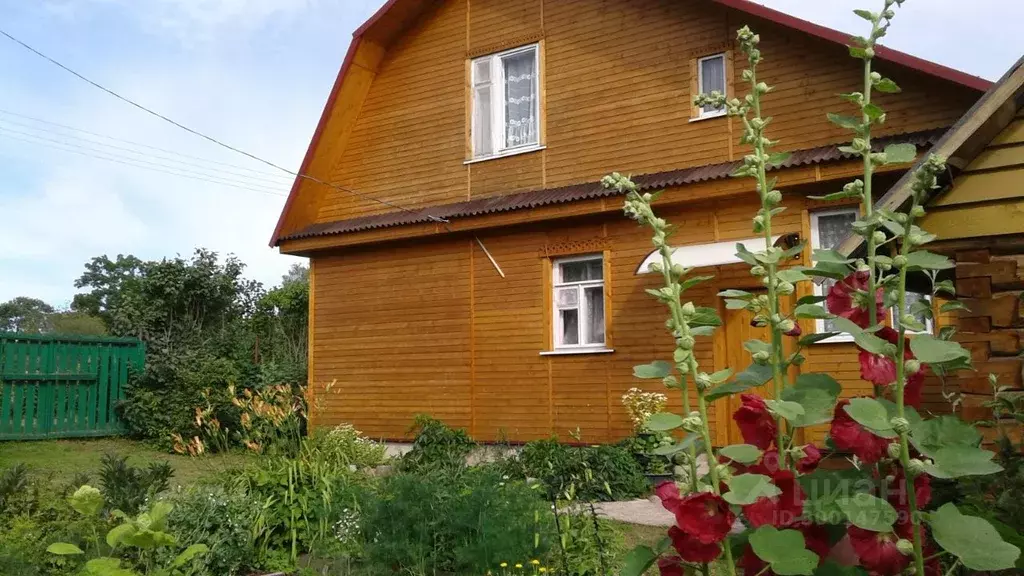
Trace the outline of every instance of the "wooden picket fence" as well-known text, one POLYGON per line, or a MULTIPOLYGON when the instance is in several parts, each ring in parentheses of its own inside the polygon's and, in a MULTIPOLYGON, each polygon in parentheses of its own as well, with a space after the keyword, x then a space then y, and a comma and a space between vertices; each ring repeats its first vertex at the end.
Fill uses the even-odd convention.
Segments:
POLYGON ((39 335, 10 333, 0 333, 0 440, 14 440, 110 436, 125 433, 125 427, 115 411, 118 402, 124 399, 130 370, 141 370, 145 361, 145 344, 137 339, 97 337, 39 335))

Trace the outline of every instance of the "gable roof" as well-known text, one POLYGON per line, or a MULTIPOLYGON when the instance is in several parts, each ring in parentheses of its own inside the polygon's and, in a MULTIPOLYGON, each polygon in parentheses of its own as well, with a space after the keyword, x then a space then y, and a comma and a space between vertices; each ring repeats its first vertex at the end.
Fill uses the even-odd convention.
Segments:
MULTIPOLYGON (((1024 105, 1024 55, 981 98, 935 143, 929 154, 922 154, 914 167, 906 172, 897 183, 875 202, 875 207, 898 211, 910 203, 915 172, 933 154, 946 159, 950 170, 957 172, 967 167, 988 145, 998 135, 1010 124, 1024 105)), ((863 238, 851 234, 838 247, 839 252, 847 255, 859 252, 863 243, 863 238)), ((948 171, 940 183, 940 188, 952 181, 952 174, 948 171)))
MULTIPOLYGON (((353 37, 299 170, 300 175, 307 173, 340 91, 352 66, 360 43, 366 38, 388 44, 400 35, 425 9, 441 0, 388 0, 382 7, 353 33, 353 37)), ((850 43, 851 35, 801 19, 747 0, 708 0, 714 3, 789 28, 832 42, 844 45, 850 43)), ((987 80, 895 50, 879 46, 876 50, 877 57, 937 78, 980 91, 986 91, 992 84, 987 80)), ((294 181, 270 241, 271 248, 279 245, 286 217, 297 197, 303 178, 299 175, 294 181)))

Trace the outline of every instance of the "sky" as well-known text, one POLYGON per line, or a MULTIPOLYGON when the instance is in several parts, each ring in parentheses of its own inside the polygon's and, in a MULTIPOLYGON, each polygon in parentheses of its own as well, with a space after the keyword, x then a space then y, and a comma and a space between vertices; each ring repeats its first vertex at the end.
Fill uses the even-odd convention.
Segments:
MULTIPOLYGON (((188 255, 198 246, 237 256, 248 265, 248 275, 270 286, 298 259, 280 255, 266 245, 292 180, 287 175, 198 138, 118 101, 0 36, 0 303, 16 296, 38 297, 60 307, 70 302, 85 262, 94 256, 128 254, 150 259, 188 255)), ((377 9, 384 0, 0 0, 0 28, 103 85, 186 125, 287 168, 298 169, 354 29, 377 9)), ((1024 37, 1009 33, 1005 22, 1024 22, 1024 2, 1013 0, 974 0, 966 11, 961 0, 907 0, 885 42, 888 46, 990 79, 997 79, 1024 51, 1024 37)), ((864 23, 849 12, 866 0, 760 0, 763 4, 827 26, 860 33, 864 23)))

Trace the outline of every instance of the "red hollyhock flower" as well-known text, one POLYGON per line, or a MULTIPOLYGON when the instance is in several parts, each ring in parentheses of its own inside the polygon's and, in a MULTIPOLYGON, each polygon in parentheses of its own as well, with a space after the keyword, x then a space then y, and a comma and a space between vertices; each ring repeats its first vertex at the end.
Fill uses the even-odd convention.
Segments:
MULTIPOLYGON (((748 544, 745 549, 743 556, 740 560, 739 565, 742 569, 744 575, 758 575, 768 565, 758 557, 749 544, 748 544)), ((774 574, 774 572, 769 570, 764 574, 774 574)))
POLYGON ((661 556, 658 561, 658 566, 661 576, 683 576, 684 572, 682 563, 683 559, 677 556, 661 556))
MULTIPOLYGON (((826 305, 829 312, 838 316, 846 318, 863 328, 867 328, 870 324, 869 310, 859 304, 857 300, 862 300, 864 296, 856 297, 857 292, 867 292, 870 274, 866 271, 858 271, 833 284, 826 298, 826 305)), ((882 288, 877 288, 875 298, 877 314, 876 318, 882 318, 884 313, 884 296, 882 288)))
POLYGON ((896 542, 900 539, 898 535, 892 532, 884 533, 867 530, 851 525, 847 532, 849 536, 851 545, 859 557, 861 566, 873 573, 877 573, 881 576, 893 576, 899 574, 909 565, 911 558, 899 552, 896 542))
POLYGON ((727 536, 735 520, 735 516, 729 507, 728 503, 719 496, 711 493, 704 492, 689 495, 682 499, 675 512, 677 523, 682 530, 703 544, 711 544, 720 542, 727 536))
POLYGON ((679 489, 675 482, 667 481, 658 485, 655 490, 656 495, 659 497, 664 507, 671 512, 675 513, 682 501, 679 489))
MULTIPOLYGON (((896 383, 897 375, 896 363, 893 359, 882 355, 873 354, 864 350, 859 350, 859 361, 862 379, 869 381, 878 386, 891 386, 896 383)), ((916 408, 920 406, 926 367, 922 366, 918 372, 907 375, 907 381, 904 390, 904 398, 906 403, 916 408)), ((888 327, 883 327, 875 335, 891 343, 896 344, 898 340, 898 331, 888 327)), ((915 359, 914 355, 907 344, 904 351, 905 360, 915 359)))
POLYGON ((741 406, 733 413, 733 418, 737 424, 746 443, 754 445, 763 450, 769 449, 775 439, 777 428, 776 421, 768 411, 766 404, 759 396, 748 394, 741 394, 741 406))
POLYGON ((819 449, 813 444, 809 444, 802 447, 805 456, 796 462, 796 469, 802 474, 807 474, 814 471, 818 466, 822 458, 822 455, 819 449))
POLYGON ((672 542, 673 546, 680 555, 682 559, 688 562, 699 563, 710 563, 717 559, 721 551, 720 546, 716 543, 706 543, 675 526, 669 528, 668 535, 672 542))
POLYGON ((830 431, 830 435, 836 447, 844 451, 851 451, 863 462, 869 464, 877 462, 886 454, 889 441, 874 435, 850 417, 843 408, 849 403, 849 399, 842 399, 837 403, 830 431))
MULTIPOLYGON (((901 467, 897 472, 892 482, 887 486, 885 495, 887 500, 901 513, 901 521, 910 519, 905 517, 909 514, 909 500, 906 488, 905 476, 901 467)), ((922 474, 914 478, 915 493, 917 508, 922 509, 926 508, 930 502, 931 496, 930 477, 926 474, 922 474)))
POLYGON ((743 506, 743 513, 752 526, 756 528, 765 525, 780 527, 794 523, 802 516, 804 496, 801 488, 792 471, 784 470, 776 473, 773 477, 773 483, 781 490, 781 494, 772 498, 764 497, 760 498, 750 505, 743 506))

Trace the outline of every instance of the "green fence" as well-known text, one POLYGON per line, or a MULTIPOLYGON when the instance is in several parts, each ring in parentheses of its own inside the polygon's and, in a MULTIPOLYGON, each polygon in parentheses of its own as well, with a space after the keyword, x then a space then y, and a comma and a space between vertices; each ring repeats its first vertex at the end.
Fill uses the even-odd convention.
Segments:
POLYGON ((0 333, 0 440, 108 436, 124 433, 124 425, 115 413, 116 404, 123 399, 130 369, 141 370, 145 360, 145 345, 137 339, 40 335, 0 333))

